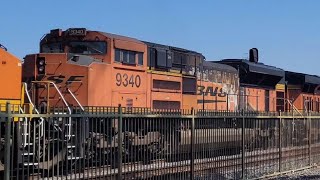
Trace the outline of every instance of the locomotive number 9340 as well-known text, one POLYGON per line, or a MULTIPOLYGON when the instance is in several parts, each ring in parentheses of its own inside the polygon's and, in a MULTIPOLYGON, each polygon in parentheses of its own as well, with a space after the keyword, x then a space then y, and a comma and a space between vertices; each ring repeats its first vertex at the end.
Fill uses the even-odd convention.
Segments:
POLYGON ((135 87, 139 88, 141 84, 141 77, 138 75, 129 75, 125 73, 124 74, 118 73, 116 75, 116 85, 118 86, 122 86, 126 87, 128 86, 135 87))

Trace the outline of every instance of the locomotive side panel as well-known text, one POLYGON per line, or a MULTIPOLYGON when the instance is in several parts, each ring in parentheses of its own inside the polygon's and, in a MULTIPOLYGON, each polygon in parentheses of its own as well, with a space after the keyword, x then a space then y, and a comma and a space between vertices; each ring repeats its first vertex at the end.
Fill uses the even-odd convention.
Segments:
POLYGON ((320 112, 320 97, 317 93, 315 96, 314 94, 313 104, 315 113, 316 112, 320 112))
POLYGON ((315 98, 313 94, 307 93, 302 93, 300 96, 302 103, 302 110, 306 112, 311 111, 311 112, 315 111, 314 103, 313 103, 315 100, 315 98))
POLYGON ((97 63, 93 63, 90 67, 88 74, 88 106, 111 106, 112 104, 112 92, 110 86, 112 83, 112 79, 107 77, 111 77, 111 66, 107 64, 97 63))
POLYGON ((151 107, 155 109, 181 109, 182 105, 182 93, 181 95, 182 80, 181 76, 177 76, 176 74, 172 73, 162 73, 164 74, 158 73, 153 71, 148 74, 148 78, 150 82, 150 88, 151 94, 150 92, 151 98, 150 97, 151 103, 151 107))
MULTIPOLYGON (((303 106, 303 102, 302 95, 301 97, 302 92, 300 88, 295 88, 291 86, 288 86, 287 97, 290 101, 292 101, 293 106, 296 108, 298 109, 296 110, 302 111, 304 109, 303 106)), ((291 111, 292 109, 291 104, 289 104, 287 108, 291 111)))
POLYGON ((216 83, 203 81, 198 81, 198 94, 197 99, 198 107, 199 109, 214 110, 227 110, 227 93, 224 91, 223 86, 224 85, 216 83))
POLYGON ((182 78, 182 104, 183 102, 182 108, 185 109, 189 109, 194 108, 192 109, 197 109, 197 81, 196 77, 192 76, 185 76, 183 77, 182 78))
POLYGON ((313 111, 320 112, 320 85, 317 85, 314 92, 314 101, 313 99, 314 108, 315 110, 313 111))
POLYGON ((115 67, 112 71, 112 73, 109 79, 111 80, 109 85, 108 85, 111 90, 112 88, 112 100, 111 104, 112 106, 116 106, 120 104, 124 107, 147 107, 147 82, 146 73, 142 70, 143 71, 139 71, 132 69, 124 69, 115 67))
POLYGON ((76 57, 80 59, 77 63, 72 60, 73 56, 69 56, 68 54, 40 54, 32 56, 27 56, 25 65, 23 63, 24 72, 28 72, 28 69, 32 69, 35 72, 31 75, 26 73, 23 74, 25 82, 29 82, 29 88, 31 88, 31 81, 42 81, 43 83, 36 85, 33 90, 36 105, 55 106, 59 106, 64 105, 62 100, 60 96, 52 85, 50 85, 49 92, 49 97, 48 94, 48 90, 46 81, 50 81, 57 85, 57 87, 67 101, 71 105, 78 106, 76 101, 68 91, 69 90, 76 96, 78 101, 85 107, 88 103, 88 81, 88 66, 80 65, 76 64, 82 62, 81 58, 87 59, 87 57, 76 57))
POLYGON ((19 100, 21 97, 21 63, 19 59, 6 51, 6 50, 0 48, 0 73, 1 71, 0 80, 1 87, 0 90, 0 100, 6 100, 4 99, 13 100, 19 100))
POLYGON ((245 90, 246 94, 242 95, 241 99, 245 99, 246 103, 246 107, 244 107, 245 110, 254 111, 275 111, 276 109, 276 91, 271 89, 265 89, 249 87, 246 87, 245 90))
POLYGON ((112 100, 111 103, 112 106, 117 106, 120 104, 124 107, 151 107, 147 100, 148 98, 147 87, 148 89, 148 80, 146 71, 147 61, 147 48, 145 44, 139 41, 129 38, 124 40, 113 36, 113 41, 112 45, 111 54, 112 69, 110 70, 111 74, 106 78, 110 79, 110 84, 107 86, 110 88, 112 96, 110 99, 112 100))
POLYGON ((202 71, 198 69, 197 74, 198 81, 197 82, 197 99, 198 109, 219 110, 228 110, 232 111, 237 109, 238 107, 239 80, 238 75, 236 70, 226 65, 217 64, 215 63, 211 63, 210 66, 204 66, 202 71))

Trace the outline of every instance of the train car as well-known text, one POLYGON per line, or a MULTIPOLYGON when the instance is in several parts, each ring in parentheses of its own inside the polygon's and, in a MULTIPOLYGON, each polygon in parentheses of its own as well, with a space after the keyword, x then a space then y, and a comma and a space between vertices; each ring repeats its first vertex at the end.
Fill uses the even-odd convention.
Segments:
POLYGON ((16 57, 7 51, 7 50, 4 46, 0 44, 0 62, 1 60, 0 67, 0 84, 4 85, 0 87, 0 104, 2 105, 0 111, 5 111, 5 104, 8 102, 13 105, 20 105, 22 104, 23 94, 21 87, 21 82, 22 82, 21 78, 22 64, 20 60, 16 57))
MULTIPOLYGON (((73 114, 73 106, 81 107, 82 111, 92 111, 86 107, 98 106, 121 106, 128 110, 141 107, 155 109, 175 109, 178 113, 182 109, 237 110, 238 100, 235 96, 238 92, 239 86, 239 80, 238 71, 231 66, 212 62, 207 62, 201 53, 180 48, 141 41, 136 39, 103 32, 87 30, 83 28, 72 28, 65 31, 59 29, 51 31, 43 37, 40 43, 40 53, 26 56, 23 66, 23 80, 27 82, 35 106, 43 113, 56 113, 52 110, 57 106, 65 106, 63 113, 73 114)), ((60 152, 68 152, 66 156, 56 153, 59 157, 83 159, 86 155, 73 151, 74 147, 84 148, 83 142, 73 141, 71 137, 76 137, 86 142, 99 139, 100 144, 95 142, 93 149, 101 149, 95 152, 110 152, 98 156, 114 156, 109 153, 117 150, 117 133, 123 133, 125 140, 125 152, 135 152, 129 157, 139 157, 139 152, 144 151, 146 147, 150 148, 150 153, 163 152, 165 148, 170 154, 179 153, 185 150, 189 150, 190 140, 190 126, 179 121, 146 119, 124 120, 122 132, 118 132, 118 119, 90 119, 83 122, 76 118, 65 121, 57 120, 45 121, 47 131, 54 128, 60 134, 65 134, 64 138, 68 139, 68 150, 60 149, 60 152), (79 134, 78 129, 85 129, 85 133, 79 134), (106 132, 101 132, 98 127, 103 127, 106 132), (167 127, 171 127, 169 132, 167 127), (156 152, 152 150, 158 148, 156 152)), ((241 145, 241 139, 233 138, 225 144, 226 148, 241 145)), ((200 144, 204 141, 203 132, 196 129, 195 133, 202 137, 196 141, 200 144)), ((209 129, 212 135, 217 133, 218 129, 209 129)), ((46 162, 52 161, 53 157, 47 158, 40 160, 46 162)), ((48 143, 60 143, 56 140, 48 141, 48 143)), ((240 131, 236 132, 235 137, 240 137, 240 131)), ((250 136, 255 135, 249 129, 250 136)), ((220 126, 227 128, 235 128, 227 126, 220 126)), ((157 157, 153 153, 150 157, 157 157)), ((55 146, 47 144, 45 146, 55 146)))
POLYGON ((320 77, 318 76, 305 74, 301 73, 286 71, 285 73, 287 85, 287 99, 293 104, 288 104, 286 108, 287 111, 294 111, 297 113, 315 112, 319 112, 320 110, 320 77))
MULTIPOLYGON (((239 99, 239 110, 252 111, 279 111, 283 109, 284 105, 284 93, 283 82, 285 74, 284 70, 272 66, 266 65, 262 63, 258 63, 257 57, 251 55, 249 60, 243 59, 225 59, 219 62, 225 64, 232 66, 238 69, 239 73, 240 84, 239 99)), ((254 50, 250 49, 250 54, 254 50)))
MULTIPOLYGON (((7 51, 7 50, 4 46, 0 44, 0 82, 1 86, 0 91, 0 113, 6 112, 8 110, 6 107, 6 103, 11 103, 10 110, 16 113, 25 113, 23 109, 19 108, 24 102, 24 94, 23 87, 21 81, 22 62, 15 56, 7 51)), ((0 137, 1 141, 0 142, 0 171, 4 171, 3 161, 4 163, 5 149, 5 127, 4 121, 1 121, 0 137)), ((14 121, 18 122, 19 118, 14 118, 14 121)), ((16 152, 16 149, 11 149, 15 152, 16 152)))

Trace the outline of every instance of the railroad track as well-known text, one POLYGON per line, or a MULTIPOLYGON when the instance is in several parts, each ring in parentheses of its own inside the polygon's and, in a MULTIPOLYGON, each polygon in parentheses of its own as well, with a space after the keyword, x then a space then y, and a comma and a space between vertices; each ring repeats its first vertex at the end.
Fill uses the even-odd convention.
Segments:
MULTIPOLYGON (((178 174, 189 173, 191 170, 191 161, 189 160, 173 162, 169 162, 164 159, 158 159, 149 164, 144 164, 140 162, 128 163, 123 163, 122 170, 122 175, 124 179, 147 179, 152 177, 156 177, 173 174, 178 174)), ((195 176, 200 176, 209 172, 224 172, 241 170, 243 161, 242 153, 234 155, 226 156, 220 156, 211 158, 195 159, 194 162, 194 168, 195 176)), ((279 164, 279 148, 274 148, 272 149, 251 151, 245 153, 244 168, 253 168, 256 166, 271 164, 279 164)), ((34 177, 31 179, 79 179, 102 178, 112 179, 117 177, 118 169, 113 169, 108 164, 107 166, 87 168, 80 173, 76 173, 64 176, 48 178, 34 177)), ((309 146, 291 147, 282 148, 281 162, 283 162, 298 159, 308 158, 309 153, 312 155, 320 155, 320 144, 312 145, 311 151, 309 151, 309 146)))

